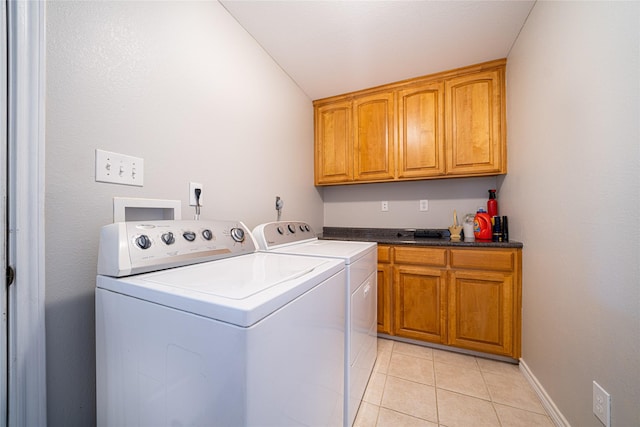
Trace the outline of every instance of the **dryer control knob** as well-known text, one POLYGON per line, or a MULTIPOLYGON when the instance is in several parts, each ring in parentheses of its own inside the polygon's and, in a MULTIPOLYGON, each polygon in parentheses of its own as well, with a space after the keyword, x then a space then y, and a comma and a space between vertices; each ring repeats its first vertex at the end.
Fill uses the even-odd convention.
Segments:
POLYGON ((210 229, 206 229, 202 231, 202 235, 204 239, 208 241, 213 239, 213 234, 211 230, 210 229))
POLYGON ((161 238, 163 242, 167 245, 171 245, 171 244, 175 243, 175 238, 173 233, 172 232, 168 232, 163 234, 162 234, 161 238))
POLYGON ((188 241, 193 242, 196 238, 196 233, 189 231, 187 231, 183 233, 183 237, 188 241))
POLYGON ((295 233, 296 231, 296 229, 294 225, 293 224, 289 224, 288 226, 288 230, 292 233, 295 233))
POLYGON ((243 229, 239 228, 232 228, 230 232, 232 239, 237 242, 243 242, 245 238, 245 233, 243 229))
POLYGON ((135 240, 136 245, 140 248, 143 249, 147 249, 152 246, 151 245, 151 241, 147 235, 139 235, 135 240))

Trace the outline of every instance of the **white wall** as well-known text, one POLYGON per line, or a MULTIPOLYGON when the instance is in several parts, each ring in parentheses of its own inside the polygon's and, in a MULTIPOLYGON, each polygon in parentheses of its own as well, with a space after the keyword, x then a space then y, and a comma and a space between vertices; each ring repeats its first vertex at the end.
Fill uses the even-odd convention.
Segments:
POLYGON ((524 242, 523 263, 523 359, 572 426, 602 426, 592 413, 592 381, 596 380, 612 395, 612 426, 640 426, 640 227, 637 222, 640 204, 640 2, 537 2, 508 58, 507 73, 509 148, 509 172, 502 185, 502 204, 513 216, 511 236, 524 242))
POLYGON ((173 199, 182 200, 183 217, 191 218, 194 210, 187 206, 189 180, 204 183, 202 218, 241 219, 250 227, 276 218, 275 195, 285 200, 283 218, 307 219, 315 228, 322 228, 322 195, 313 187, 313 114, 310 100, 217 2, 78 2, 56 1, 47 3, 46 197, 46 301, 48 409, 49 426, 89 426, 95 424, 94 294, 99 227, 112 221, 112 200, 113 196, 173 199), (142 157, 145 161, 144 188, 94 182, 94 152, 96 148, 142 157))

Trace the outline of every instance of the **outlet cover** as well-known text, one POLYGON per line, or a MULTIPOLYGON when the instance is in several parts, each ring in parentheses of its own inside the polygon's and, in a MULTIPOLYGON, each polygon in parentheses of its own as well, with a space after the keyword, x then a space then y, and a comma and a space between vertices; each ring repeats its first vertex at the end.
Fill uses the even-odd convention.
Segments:
POLYGON ((593 381, 593 412, 596 416, 606 427, 610 427, 610 420, 611 398, 610 394, 603 389, 596 381, 593 381))
POLYGON ((190 182, 189 185, 189 205, 192 206, 196 206, 196 201, 195 190, 198 189, 202 192, 201 193, 199 200, 199 205, 203 207, 203 197, 202 193, 203 189, 203 184, 194 182, 190 182))
POLYGON ((424 200, 424 199, 419 201, 419 211, 428 211, 428 200, 424 200))
POLYGON ((381 211, 383 212, 387 212, 389 210, 389 206, 388 201, 382 201, 381 204, 381 211))

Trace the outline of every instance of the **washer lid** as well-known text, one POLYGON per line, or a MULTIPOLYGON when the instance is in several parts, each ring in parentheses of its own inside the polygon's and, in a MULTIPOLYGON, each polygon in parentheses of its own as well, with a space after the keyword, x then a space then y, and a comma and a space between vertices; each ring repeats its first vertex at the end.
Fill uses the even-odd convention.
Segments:
POLYGON ((271 250, 271 253, 295 254, 324 257, 339 258, 344 259, 347 264, 351 264, 372 250, 376 250, 377 244, 369 242, 347 241, 323 240, 316 240, 312 241, 284 246, 271 250))
MULTIPOLYGON (((248 327, 344 269, 344 262, 325 258, 300 257, 273 253, 254 253, 246 255, 200 264, 122 278, 113 278, 105 276, 98 276, 97 286, 101 288, 240 326, 248 327)), ((341 277, 340 284, 345 287, 345 279, 341 277)))

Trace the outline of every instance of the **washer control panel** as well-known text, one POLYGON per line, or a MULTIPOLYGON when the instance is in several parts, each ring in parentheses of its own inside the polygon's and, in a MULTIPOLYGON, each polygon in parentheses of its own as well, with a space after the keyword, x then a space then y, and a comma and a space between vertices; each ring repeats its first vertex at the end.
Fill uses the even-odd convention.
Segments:
POLYGON ((258 245, 261 250, 266 250, 273 249, 280 246, 303 242, 317 239, 316 235, 310 225, 304 222, 297 221, 275 222, 262 224, 253 229, 253 233, 258 245))
POLYGON ((257 246, 251 234, 242 222, 234 221, 200 220, 165 220, 161 221, 140 221, 112 223, 101 228, 98 263, 98 274, 119 277, 208 261, 255 252, 257 246))

